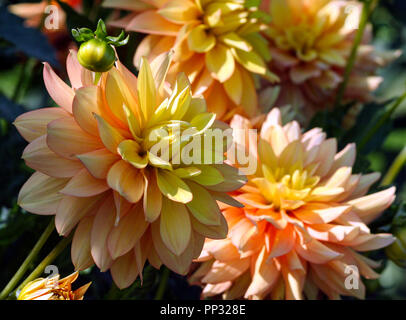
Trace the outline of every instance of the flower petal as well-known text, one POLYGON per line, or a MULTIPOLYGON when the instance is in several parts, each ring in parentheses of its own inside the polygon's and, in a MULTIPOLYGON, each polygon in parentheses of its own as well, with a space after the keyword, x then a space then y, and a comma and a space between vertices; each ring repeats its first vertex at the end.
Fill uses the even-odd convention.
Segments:
POLYGON ((27 112, 17 117, 13 124, 15 125, 17 129, 24 139, 30 142, 43 135, 47 133, 47 125, 54 120, 62 118, 71 117, 63 108, 55 107, 53 108, 44 108, 32 111, 27 112))
POLYGON ((138 202, 141 198, 143 194, 144 186, 144 180, 140 170, 134 168, 124 160, 120 160, 114 164, 111 168, 108 173, 107 180, 108 185, 126 199, 130 202, 134 203, 138 202))
POLYGON ((47 90, 51 97, 55 102, 58 105, 63 108, 70 113, 72 112, 72 104, 74 96, 74 92, 72 88, 71 88, 64 82, 58 77, 49 64, 45 62, 43 72, 44 82, 47 90))
POLYGON ((81 169, 68 183, 60 192, 61 193, 67 195, 78 197, 89 197, 97 195, 109 189, 109 187, 104 179, 96 179, 90 174, 86 168, 81 169))
POLYGON ((78 125, 73 118, 64 118, 55 120, 48 124, 47 144, 52 151, 63 157, 70 159, 76 159, 76 155, 86 153, 95 150, 103 148, 103 145, 99 139, 83 131, 78 125))
POLYGON ((113 227, 109 235, 107 244, 111 256, 114 260, 119 257, 125 254, 135 247, 135 245, 140 239, 146 230, 149 224, 145 219, 142 211, 139 204, 137 204, 120 220, 117 226, 113 227))
POLYGON ((178 256, 182 254, 186 249, 189 243, 191 235, 191 225, 188 212, 185 206, 182 204, 174 202, 164 197, 162 205, 162 209, 160 217, 160 231, 162 240, 171 252, 178 256))
POLYGON ((56 178, 50 177, 39 172, 35 172, 26 182, 21 189, 18 196, 18 205, 30 212, 43 215, 51 215, 55 214, 59 203, 63 197, 59 192, 66 184, 69 180, 67 179, 56 178))
POLYGON ((59 156, 50 150, 46 142, 46 135, 43 135, 30 143, 24 150, 22 157, 25 161, 27 165, 33 169, 37 170, 47 175, 58 178, 69 178, 74 176, 77 172, 83 168, 82 164, 79 161, 67 159, 59 156))

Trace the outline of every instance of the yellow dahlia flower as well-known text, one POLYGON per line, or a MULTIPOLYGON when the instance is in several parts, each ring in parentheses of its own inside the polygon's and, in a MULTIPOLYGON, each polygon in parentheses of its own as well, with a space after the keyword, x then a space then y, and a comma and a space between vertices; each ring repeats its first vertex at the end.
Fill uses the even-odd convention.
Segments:
MULTIPOLYGON (((350 144, 337 154, 337 143, 335 139, 328 139, 319 127, 302 134, 299 124, 294 121, 282 126, 280 111, 275 108, 263 123, 257 147, 250 145, 251 155, 258 158, 258 170, 239 191, 233 193, 234 198, 244 204, 245 208, 222 207, 229 226, 228 239, 207 241, 199 261, 204 261, 191 278, 191 282, 199 280, 204 287, 203 296, 212 296, 222 294, 225 299, 245 298, 250 299, 315 299, 320 290, 330 298, 335 299, 343 295, 364 298, 365 289, 359 275, 372 280, 379 276, 371 269, 380 265, 358 253, 385 247, 394 241, 392 234, 371 234, 367 224, 377 218, 394 200, 395 187, 366 196, 369 187, 380 178, 378 173, 362 175, 353 173, 352 168, 356 153, 354 144, 350 144), (357 272, 356 277, 346 281, 348 276, 353 276, 357 272)), ((235 116, 231 123, 232 128, 251 128, 251 122, 239 116, 235 116)))
POLYGON ((89 283, 73 291, 71 287, 72 283, 78 278, 78 272, 75 272, 70 275, 62 279, 61 280, 59 274, 55 276, 47 278, 39 278, 35 280, 28 283, 21 291, 18 296, 18 300, 83 300, 84 295, 91 284, 89 283))
MULTIPOLYGON (((272 56, 271 69, 279 75, 281 79, 282 88, 279 105, 290 104, 299 108, 304 108, 308 118, 316 110, 332 104, 338 87, 342 81, 345 68, 353 45, 354 37, 357 31, 362 10, 361 2, 354 1, 326 0, 270 0, 263 3, 264 9, 270 13, 272 19, 265 32, 270 44, 269 50, 272 56)), ((373 99, 372 92, 381 84, 382 78, 376 75, 377 68, 384 66, 394 59, 399 56, 400 52, 381 52, 371 44, 371 28, 367 28, 363 41, 359 48, 357 60, 349 81, 345 95, 346 99, 364 102, 373 99)))
POLYGON ((130 31, 135 31, 150 34, 140 43, 135 56, 135 63, 144 55, 151 59, 163 52, 174 49, 174 62, 169 71, 169 76, 173 78, 180 70, 185 72, 191 81, 194 92, 203 93, 208 101, 209 111, 216 113, 219 118, 228 119, 237 112, 252 116, 257 113, 257 97, 254 83, 253 74, 265 77, 274 82, 278 78, 267 70, 266 63, 270 58, 267 42, 258 32, 264 27, 263 20, 264 15, 251 1, 241 0, 222 1, 218 0, 142 0, 127 1, 123 0, 106 0, 103 6, 129 10, 134 12, 123 19, 110 24, 125 28, 130 31))
MULTIPOLYGON (((67 69, 73 88, 65 84, 46 63, 44 69, 44 78, 49 94, 60 107, 35 110, 21 115, 14 122, 21 135, 30 143, 23 152, 25 163, 36 171, 21 189, 18 200, 19 205, 30 212, 43 215, 55 215, 56 230, 65 237, 76 227, 72 245, 72 260, 77 270, 85 269, 94 263, 103 271, 110 269, 114 280, 120 288, 128 287, 140 274, 147 259, 154 266, 159 268, 162 263, 178 273, 186 273, 193 258, 199 257, 205 237, 222 238, 227 235, 227 226, 215 199, 228 202, 225 192, 239 188, 244 182, 243 178, 237 176, 237 170, 223 163, 211 164, 184 164, 183 157, 179 163, 176 156, 184 151, 189 140, 203 137, 209 129, 217 126, 215 115, 207 112, 204 98, 192 97, 190 84, 184 74, 179 75, 172 91, 164 82, 170 59, 169 54, 163 54, 150 64, 143 58, 138 79, 119 62, 110 71, 103 74, 98 85, 91 85, 93 73, 80 67, 73 51, 68 57, 67 69), (154 148, 162 143, 165 147, 155 153, 154 148)), ((197 155, 212 157, 217 150, 211 151, 203 142, 197 155)))

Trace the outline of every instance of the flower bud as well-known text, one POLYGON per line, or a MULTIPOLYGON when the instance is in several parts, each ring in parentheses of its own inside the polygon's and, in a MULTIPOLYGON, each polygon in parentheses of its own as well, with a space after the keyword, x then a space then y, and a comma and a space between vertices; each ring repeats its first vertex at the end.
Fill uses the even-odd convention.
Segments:
POLYGON ((81 65, 90 70, 96 72, 105 72, 112 68, 114 64, 116 59, 114 50, 111 45, 107 44, 105 41, 95 38, 85 42, 81 45, 77 56, 79 61, 81 65))

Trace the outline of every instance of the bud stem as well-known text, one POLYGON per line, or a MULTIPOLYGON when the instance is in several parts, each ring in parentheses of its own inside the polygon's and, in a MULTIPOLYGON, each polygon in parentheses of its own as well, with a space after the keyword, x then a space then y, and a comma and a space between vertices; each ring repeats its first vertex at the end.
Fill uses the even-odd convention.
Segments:
POLYGON ((73 236, 73 232, 69 237, 62 239, 54 248, 41 262, 24 281, 18 287, 15 291, 22 288, 31 281, 39 277, 42 273, 45 268, 52 263, 67 246, 72 240, 73 236))
POLYGON ((162 300, 163 297, 165 293, 170 274, 170 270, 168 268, 164 267, 164 269, 162 273, 158 289, 157 290, 155 297, 155 300, 162 300))
POLYGON ((10 293, 15 287, 24 275, 28 269, 31 263, 35 258, 38 254, 53 231, 55 227, 54 219, 52 219, 35 245, 20 267, 6 286, 0 294, 0 300, 6 299, 10 293))
POLYGON ((396 158, 387 172, 383 179, 382 178, 381 186, 386 186, 392 184, 403 167, 405 165, 406 161, 406 145, 396 158))
POLYGON ((97 85, 102 75, 102 72, 95 72, 95 74, 94 85, 98 86, 97 85))
POLYGON ((343 81, 341 83, 339 87, 334 106, 335 108, 340 107, 345 94, 346 88, 348 84, 352 70, 355 64, 357 56, 359 45, 361 44, 364 34, 365 29, 372 13, 380 0, 368 0, 363 3, 363 8, 358 30, 355 37, 353 46, 345 69, 343 81))

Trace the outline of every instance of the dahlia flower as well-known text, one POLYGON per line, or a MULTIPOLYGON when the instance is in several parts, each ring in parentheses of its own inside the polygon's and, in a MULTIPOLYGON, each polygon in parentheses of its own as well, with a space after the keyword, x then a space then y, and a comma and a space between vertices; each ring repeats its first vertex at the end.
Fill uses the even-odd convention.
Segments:
MULTIPOLYGON (((355 1, 327 0, 320 1, 304 0, 270 0, 263 3, 264 10, 268 12, 272 18, 265 33, 269 42, 269 49, 273 59, 270 64, 271 70, 278 74, 281 79, 282 88, 279 105, 291 104, 298 109, 304 109, 303 112, 309 119, 314 111, 333 103, 339 85, 342 81, 344 72, 353 44, 355 33, 357 32, 362 11, 362 3, 355 1)), ((372 92, 381 84, 382 78, 376 75, 377 69, 386 65, 400 55, 400 51, 380 51, 371 44, 372 37, 371 28, 367 28, 358 51, 358 57, 349 81, 344 99, 365 102, 373 99, 372 92)))
POLYGON ((192 0, 168 0, 164 1, 142 0, 129 1, 123 0, 107 0, 102 4, 107 7, 129 10, 134 12, 124 18, 109 24, 125 28, 129 31, 134 31, 150 34, 139 44, 135 57, 137 63, 142 55, 152 59, 161 53, 173 49, 175 53, 169 76, 173 78, 180 70, 185 72, 192 83, 193 92, 204 93, 208 103, 209 111, 216 113, 219 118, 228 119, 236 112, 252 116, 257 113, 257 99, 253 75, 259 75, 275 82, 278 78, 267 69, 266 64, 270 59, 266 40, 258 33, 264 26, 264 15, 252 2, 243 0, 231 0, 226 2, 217 0, 204 1, 192 0))
MULTIPOLYGON (((185 164, 181 157, 179 164, 175 157, 184 151, 189 140, 203 137, 212 128, 226 126, 215 122, 215 115, 207 112, 204 99, 192 96, 189 82, 184 74, 180 74, 172 91, 164 82, 171 55, 163 54, 150 64, 143 58, 138 79, 119 62, 110 71, 103 74, 97 86, 91 84, 93 73, 82 68, 76 58, 76 53, 72 51, 68 59, 67 68, 72 88, 65 84, 46 63, 44 69, 44 80, 49 94, 60 107, 40 109, 23 114, 16 119, 15 124, 20 133, 29 143, 23 154, 26 164, 36 171, 22 187, 18 200, 19 205, 30 212, 42 215, 55 215, 56 230, 63 236, 69 235, 76 226, 72 246, 72 260, 77 271, 95 264, 103 271, 110 269, 114 280, 120 288, 128 287, 140 274, 147 259, 157 269, 163 263, 176 272, 185 274, 192 260, 199 256, 205 237, 222 238, 227 235, 227 225, 215 199, 230 202, 225 192, 237 189, 246 181, 238 175, 237 170, 223 163, 207 164, 185 164), (165 142, 168 146, 156 152, 152 149, 165 142), (178 128, 181 134, 175 134, 178 128)), ((213 150, 202 144, 197 153, 204 157, 214 155, 218 150, 213 150)))
MULTIPOLYGON (((250 146, 251 156, 258 158, 257 172, 248 178, 248 183, 232 195, 238 201, 244 204, 245 208, 233 208, 225 205, 222 209, 229 226, 228 237, 223 240, 207 240, 198 261, 203 262, 190 279, 192 283, 198 281, 204 286, 203 297, 223 294, 224 299, 246 298, 251 299, 315 299, 320 290, 333 300, 341 295, 364 298, 365 287, 357 274, 358 286, 346 286, 346 278, 356 272, 368 279, 375 279, 379 275, 372 269, 380 265, 359 253, 385 247, 394 241, 392 234, 371 234, 367 224, 377 218, 394 200, 395 187, 366 196, 369 187, 380 178, 378 173, 354 174, 352 168, 356 154, 355 145, 351 143, 338 153, 336 139, 328 139, 319 127, 302 134, 299 124, 294 121, 282 126, 280 111, 274 108, 262 126, 258 146, 250 146)), ((231 128, 251 128, 250 121, 236 115, 231 122, 231 128)))
POLYGON ((28 283, 21 291, 18 296, 18 300, 83 300, 84 295, 91 284, 89 283, 73 291, 71 287, 72 283, 78 278, 78 272, 75 272, 70 275, 62 279, 61 280, 59 274, 55 276, 47 278, 39 278, 28 283))

